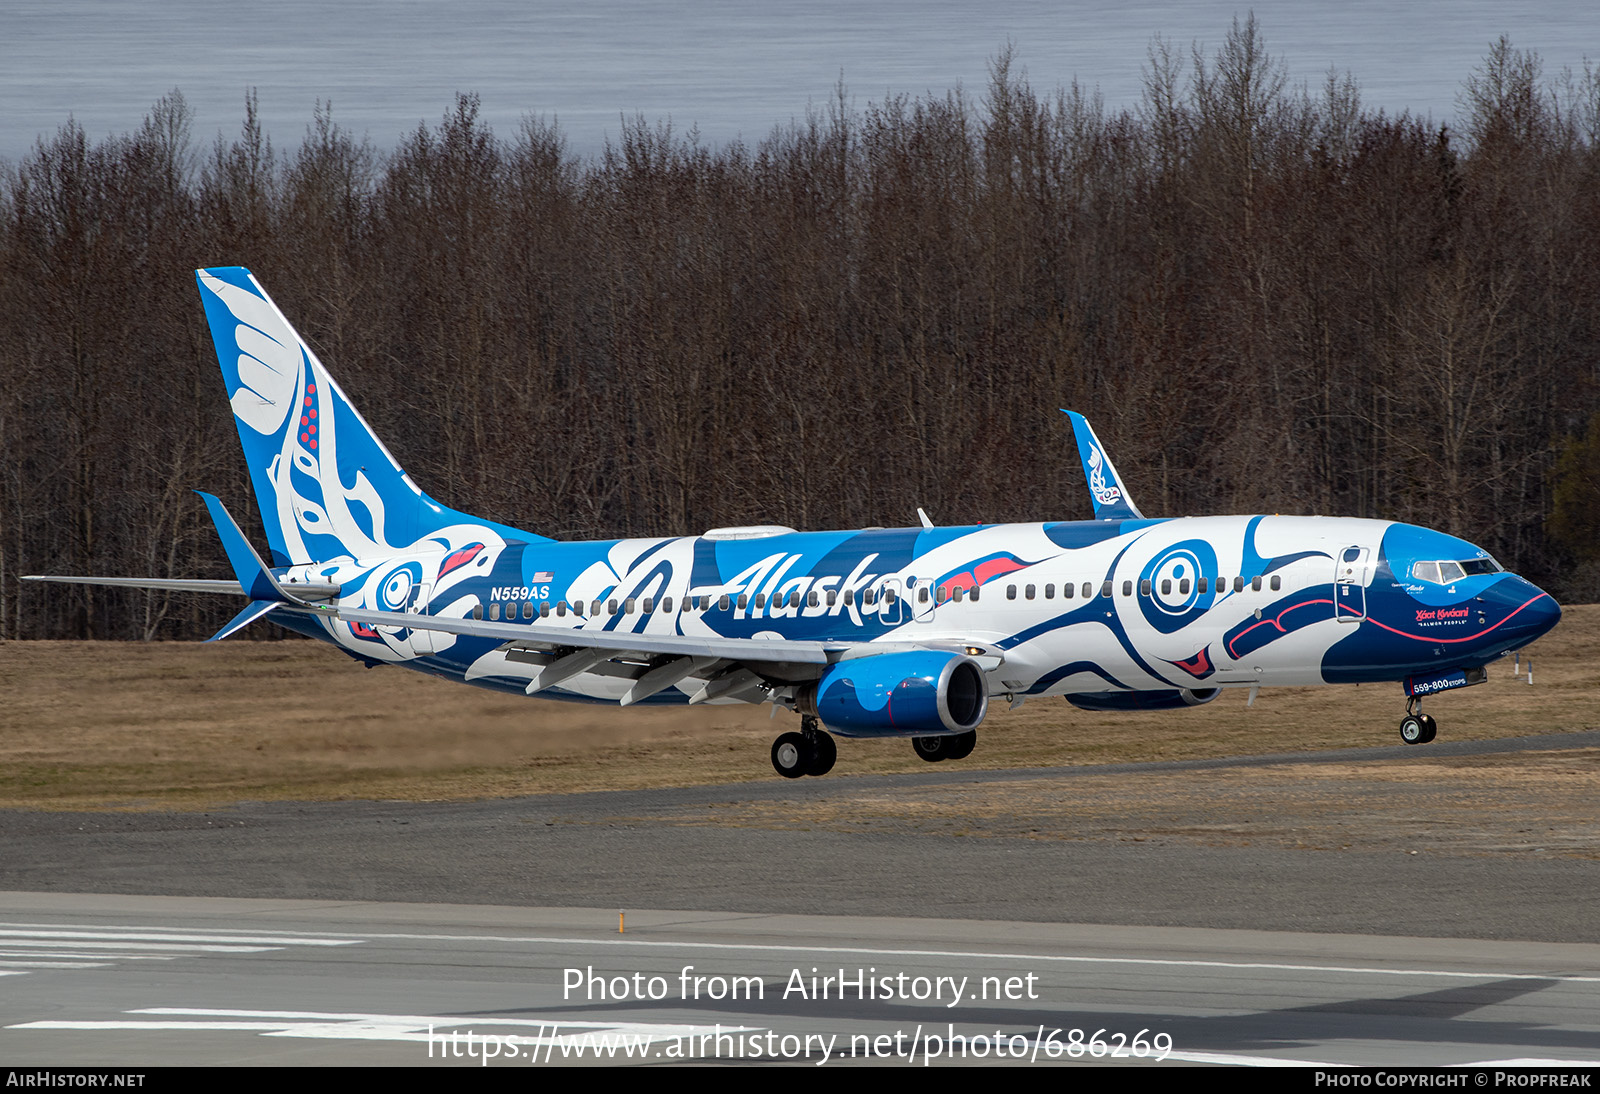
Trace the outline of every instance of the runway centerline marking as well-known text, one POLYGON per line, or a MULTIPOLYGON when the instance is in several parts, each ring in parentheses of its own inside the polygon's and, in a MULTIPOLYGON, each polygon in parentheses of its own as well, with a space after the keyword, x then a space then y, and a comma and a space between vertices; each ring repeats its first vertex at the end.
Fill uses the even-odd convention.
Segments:
POLYGON ((577 945, 671 949, 699 949, 781 954, 814 953, 862 956, 921 957, 1067 963, 1136 965, 1157 967, 1208 968, 1253 971, 1322 972, 1361 975, 1431 977, 1461 979, 1538 980, 1571 983, 1600 983, 1600 975, 1589 976, 1552 973, 1513 973, 1494 971, 1469 971, 1202 960, 1088 956, 1006 952, 761 944, 622 939, 589 939, 554 936, 512 936, 344 932, 359 935, 367 940, 489 942, 547 945, 577 945))
POLYGON ((1278 962, 1243 962, 1218 960, 1048 954, 1021 952, 948 950, 683 941, 650 939, 390 932, 341 931, 343 938, 329 938, 330 932, 279 930, 253 935, 221 935, 222 928, 142 928, 117 926, 67 931, 52 923, 31 931, 32 924, 0 923, 0 945, 31 945, 4 937, 18 935, 49 936, 50 932, 65 938, 114 938, 143 937, 176 941, 181 938, 210 943, 255 941, 273 946, 314 945, 353 945, 374 941, 458 942, 704 950, 780 954, 804 953, 855 956, 945 958, 1085 964, 1129 965, 1163 968, 1213 968, 1227 970, 1301 972, 1459 979, 1540 980, 1567 983, 1600 983, 1600 975, 1587 975, 1325 965, 1278 962))

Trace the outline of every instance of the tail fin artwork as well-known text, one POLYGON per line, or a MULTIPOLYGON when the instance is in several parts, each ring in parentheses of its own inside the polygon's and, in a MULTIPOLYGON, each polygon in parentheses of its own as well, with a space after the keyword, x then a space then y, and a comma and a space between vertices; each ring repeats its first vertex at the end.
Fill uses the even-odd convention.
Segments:
POLYGON ((273 565, 279 567, 338 558, 373 558, 407 550, 439 529, 479 520, 441 506, 416 486, 247 269, 227 267, 197 270, 197 281, 270 545, 273 565))
POLYGON ((1075 412, 1063 409, 1072 424, 1089 490, 1097 519, 1143 519, 1143 515, 1134 503, 1119 479, 1108 454, 1085 417, 1075 412))

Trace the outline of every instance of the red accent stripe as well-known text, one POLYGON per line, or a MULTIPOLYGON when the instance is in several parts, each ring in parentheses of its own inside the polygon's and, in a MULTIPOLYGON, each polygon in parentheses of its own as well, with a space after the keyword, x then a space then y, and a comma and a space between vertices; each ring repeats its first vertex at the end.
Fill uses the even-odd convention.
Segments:
POLYGON ((996 558, 981 564, 976 568, 976 578, 980 585, 1005 574, 1026 568, 1026 565, 1006 558, 996 558))
POLYGON ((1410 634, 1368 617, 1365 621, 1404 637, 1433 644, 1451 644, 1476 640, 1491 632, 1507 622, 1518 613, 1539 600, 1550 597, 1548 593, 1541 592, 1538 596, 1531 598, 1515 609, 1503 619, 1477 633, 1456 638, 1442 638, 1410 634))

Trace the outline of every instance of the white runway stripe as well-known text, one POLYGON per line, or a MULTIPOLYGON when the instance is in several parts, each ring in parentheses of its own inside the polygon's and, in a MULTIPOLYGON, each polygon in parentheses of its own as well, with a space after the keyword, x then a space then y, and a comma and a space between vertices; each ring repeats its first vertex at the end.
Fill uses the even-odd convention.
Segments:
POLYGON ((81 941, 58 938, 33 940, 20 938, 6 938, 3 943, 8 947, 39 947, 70 948, 78 950, 142 951, 177 953, 251 953, 270 952, 283 947, 259 945, 253 946, 170 942, 81 941))
POLYGON ((192 942, 196 943, 284 946, 343 946, 360 944, 359 939, 335 939, 272 934, 243 936, 186 930, 181 933, 171 933, 178 929, 144 929, 122 928, 98 929, 63 929, 54 925, 28 925, 8 924, 0 928, 0 940, 17 937, 95 940, 109 941, 192 942))
POLYGON ((29 961, 0 959, 0 969, 83 969, 109 967, 113 963, 108 961, 96 962, 47 960, 29 961))
POLYGON ((9 958, 68 958, 93 957, 100 960, 167 961, 173 960, 178 955, 168 954, 152 954, 110 953, 97 951, 90 953, 69 949, 63 949, 51 951, 26 949, 14 950, 0 949, 0 963, 10 963, 2 959, 9 958))
POLYGON ((29 971, 103 968, 120 961, 170 961, 177 958, 217 954, 238 955, 280 952, 290 948, 356 946, 364 940, 288 934, 240 934, 223 930, 152 927, 74 927, 61 924, 13 923, 0 924, 0 975, 24 975, 29 971))

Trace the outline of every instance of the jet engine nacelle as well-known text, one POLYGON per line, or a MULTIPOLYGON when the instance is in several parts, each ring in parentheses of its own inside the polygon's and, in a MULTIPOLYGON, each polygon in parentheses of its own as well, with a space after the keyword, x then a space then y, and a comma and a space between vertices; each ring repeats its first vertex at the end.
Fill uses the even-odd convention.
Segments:
POLYGON ((1220 688, 1197 689, 1151 690, 1122 692, 1069 694, 1064 697, 1074 706, 1088 711, 1122 711, 1172 709, 1202 705, 1215 699, 1220 692, 1220 688))
POLYGON ((815 712, 828 729, 847 737, 902 736, 939 736, 972 732, 987 713, 988 689, 984 674, 975 661, 961 654, 932 651, 911 651, 872 655, 837 662, 826 671, 813 691, 815 712))

